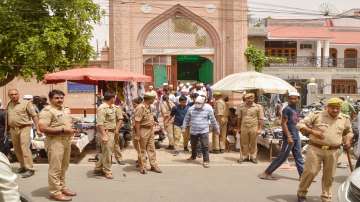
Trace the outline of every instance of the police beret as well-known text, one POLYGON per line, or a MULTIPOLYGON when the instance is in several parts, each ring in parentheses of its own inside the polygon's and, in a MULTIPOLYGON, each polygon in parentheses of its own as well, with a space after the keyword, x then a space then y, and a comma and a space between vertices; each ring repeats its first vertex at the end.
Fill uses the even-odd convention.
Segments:
POLYGON ((330 105, 341 106, 341 105, 343 102, 340 98, 334 97, 335 98, 331 98, 327 101, 327 105, 330 105))

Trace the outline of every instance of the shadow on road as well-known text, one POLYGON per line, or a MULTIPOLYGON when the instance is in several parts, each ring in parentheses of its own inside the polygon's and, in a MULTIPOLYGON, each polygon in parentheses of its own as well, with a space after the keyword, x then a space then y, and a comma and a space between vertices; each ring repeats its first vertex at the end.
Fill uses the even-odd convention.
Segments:
POLYGON ((89 172, 88 170, 86 174, 87 178, 98 179, 102 179, 104 178, 100 175, 98 175, 94 174, 94 170, 89 170, 89 172))
POLYGON ((299 183, 299 178, 289 177, 287 176, 277 175, 276 174, 273 176, 279 179, 285 179, 294 181, 298 181, 299 183))
POLYGON ((239 158, 233 157, 224 157, 225 160, 233 162, 237 162, 238 159, 239 161, 240 156, 239 158))
POLYGON ((123 171, 126 172, 139 172, 139 171, 138 167, 137 169, 135 165, 131 165, 123 167, 123 171))
POLYGON ((43 197, 48 198, 49 196, 49 191, 48 187, 44 187, 37 189, 31 192, 31 196, 34 197, 43 197))
POLYGON ((345 182, 348 177, 349 176, 335 176, 334 179, 335 182, 340 184, 344 182, 345 182))
POLYGON ((190 161, 186 159, 174 159, 173 162, 183 163, 188 164, 193 164, 202 165, 202 157, 201 159, 199 158, 200 159, 190 161))
MULTIPOLYGON (((297 197, 295 193, 294 195, 276 195, 267 197, 268 200, 274 202, 282 202, 284 201, 289 202, 293 202, 297 201, 297 197)), ((309 197, 308 195, 307 200, 307 202, 319 202, 321 201, 320 197, 311 196, 309 197)))

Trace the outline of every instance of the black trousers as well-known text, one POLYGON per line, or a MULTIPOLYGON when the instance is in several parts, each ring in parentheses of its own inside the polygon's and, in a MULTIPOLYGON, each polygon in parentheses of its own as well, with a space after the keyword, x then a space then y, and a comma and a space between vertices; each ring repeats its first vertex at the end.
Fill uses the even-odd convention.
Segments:
POLYGON ((197 155, 198 145, 200 141, 202 156, 203 154, 203 161, 205 162, 209 162, 209 138, 208 133, 203 133, 205 134, 191 134, 190 140, 191 142, 192 154, 191 158, 196 159, 197 155))

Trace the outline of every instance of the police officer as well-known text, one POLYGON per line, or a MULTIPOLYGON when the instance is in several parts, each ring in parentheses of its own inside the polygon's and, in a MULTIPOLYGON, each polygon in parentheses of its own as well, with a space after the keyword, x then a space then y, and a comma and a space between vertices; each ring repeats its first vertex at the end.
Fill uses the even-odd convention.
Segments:
MULTIPOLYGON (((12 139, 13 146, 17 159, 20 164, 20 168, 17 172, 21 173, 23 178, 26 178, 34 175, 33 161, 30 146, 31 139, 30 134, 32 127, 33 121, 37 129, 38 127, 38 117, 33 105, 31 101, 25 100, 19 100, 19 93, 17 89, 9 89, 8 94, 11 100, 7 106, 7 124, 10 130, 10 134, 12 139)), ((40 134, 39 130, 37 134, 40 134)))
POLYGON ((161 109, 161 114, 163 118, 164 128, 167 134, 167 135, 169 142, 169 146, 166 148, 170 150, 175 150, 174 134, 173 125, 173 121, 171 116, 171 112, 172 108, 176 105, 171 101, 169 100, 169 96, 167 95, 163 95, 162 99, 163 99, 160 107, 161 109))
POLYGON ((328 100, 326 110, 311 114, 299 122, 297 126, 300 131, 305 134, 309 134, 310 145, 306 155, 304 169, 304 171, 301 177, 297 195, 298 195, 298 201, 302 202, 306 201, 306 195, 312 182, 322 167, 323 167, 322 190, 321 198, 323 202, 330 202, 332 197, 331 191, 333 179, 336 170, 336 166, 339 154, 339 150, 342 144, 344 144, 344 149, 349 149, 351 145, 351 140, 353 136, 350 120, 346 115, 340 113, 342 100, 338 98, 332 98, 328 100))
POLYGON ((115 158, 118 164, 123 165, 125 165, 125 161, 124 163, 123 158, 121 151, 120 144, 120 128, 122 127, 123 121, 123 111, 121 108, 121 107, 116 106, 116 120, 117 122, 115 131, 114 142, 115 140, 114 147, 114 152, 115 158))
POLYGON ((225 149, 226 135, 227 131, 228 113, 229 110, 227 105, 222 96, 221 92, 214 92, 213 95, 215 99, 215 105, 214 110, 215 116, 220 128, 220 135, 217 135, 213 134, 212 139, 212 153, 218 154, 219 153, 224 153, 225 149))
POLYGON ((159 173, 162 173, 156 161, 156 157, 154 137, 154 118, 150 108, 150 105, 153 103, 156 96, 155 94, 148 92, 144 96, 144 101, 135 108, 135 114, 134 118, 135 122, 135 129, 134 140, 139 143, 136 146, 138 149, 139 147, 141 160, 139 161, 140 173, 146 174, 146 164, 145 153, 147 153, 151 167, 151 171, 159 173))
POLYGON ((59 90, 53 90, 49 93, 50 105, 45 107, 39 114, 39 128, 46 136, 45 144, 48 155, 49 165, 48 178, 50 197, 51 198, 58 201, 72 201, 71 197, 76 196, 76 193, 67 188, 65 184, 65 174, 69 166, 71 147, 71 140, 75 130, 72 127, 72 120, 69 108, 63 107, 64 93, 59 90))
POLYGON ((250 159, 253 163, 257 164, 257 137, 261 132, 263 127, 264 115, 263 107, 261 105, 254 103, 255 97, 254 93, 247 93, 244 97, 245 104, 240 105, 238 112, 238 130, 240 130, 240 141, 241 147, 240 158, 237 163, 241 163, 246 160, 249 160, 249 156, 250 154, 250 159))
POLYGON ((99 133, 99 138, 98 136, 100 142, 101 152, 99 159, 96 163, 94 173, 97 175, 104 175, 108 179, 113 179, 113 177, 111 169, 112 163, 111 159, 112 155, 115 145, 115 133, 117 122, 117 118, 116 114, 118 106, 114 105, 115 101, 115 94, 107 91, 104 95, 104 101, 99 107, 97 111, 97 125, 99 133))

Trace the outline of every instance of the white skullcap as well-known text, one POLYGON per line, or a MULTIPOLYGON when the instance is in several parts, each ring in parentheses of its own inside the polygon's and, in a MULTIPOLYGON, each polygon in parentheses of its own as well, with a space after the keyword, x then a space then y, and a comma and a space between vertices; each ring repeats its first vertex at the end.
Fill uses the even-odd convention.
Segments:
POLYGON ((188 82, 185 84, 188 86, 191 84, 188 82))
POLYGON ((33 96, 31 95, 25 95, 24 94, 23 99, 33 99, 33 96))
POLYGON ((295 96, 300 97, 300 94, 297 92, 289 92, 289 96, 295 96))
POLYGON ((185 88, 182 88, 181 91, 183 93, 189 93, 189 90, 185 88))
POLYGON ((181 83, 180 82, 179 87, 183 87, 184 85, 185 84, 181 83))
POLYGON ((197 103, 201 103, 201 104, 205 103, 205 97, 201 96, 198 96, 195 101, 197 103))
POLYGON ((167 86, 169 84, 167 83, 163 83, 163 86, 167 86))

